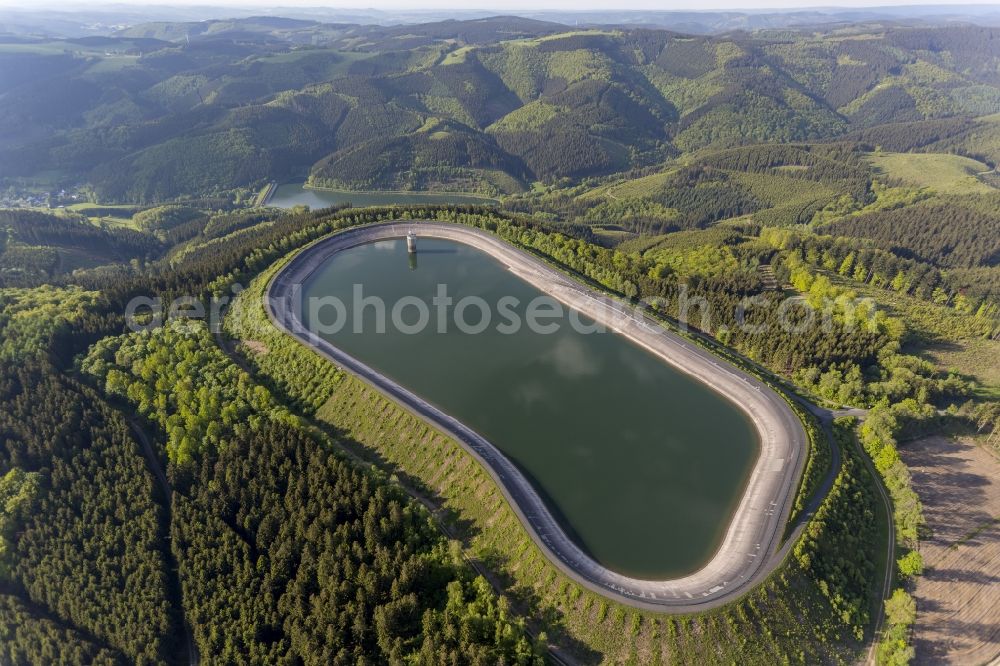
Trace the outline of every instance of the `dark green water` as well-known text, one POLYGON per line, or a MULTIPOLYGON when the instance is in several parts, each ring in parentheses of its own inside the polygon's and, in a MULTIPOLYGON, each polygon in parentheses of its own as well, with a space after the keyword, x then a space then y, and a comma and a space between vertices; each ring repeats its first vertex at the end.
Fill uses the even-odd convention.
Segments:
POLYGON ((282 208, 290 208, 297 205, 306 205, 314 209, 349 203, 356 207, 414 204, 469 204, 494 203, 494 200, 484 197, 441 192, 415 193, 397 192, 364 192, 308 189, 300 183, 292 183, 278 186, 267 205, 282 208))
MULTIPOLYGON (((414 269, 401 239, 360 246, 337 254, 313 274, 303 290, 303 297, 335 295, 345 303, 348 317, 342 331, 326 336, 336 345, 478 431, 521 467, 578 543, 598 561, 615 571, 640 578, 665 578, 692 572, 709 559, 719 544, 758 452, 758 438, 750 420, 727 400, 615 333, 576 333, 564 318, 555 334, 535 333, 525 326, 511 335, 496 331, 503 321, 496 306, 502 296, 518 297, 521 306, 514 309, 524 322, 527 303, 541 293, 483 252, 452 241, 421 238, 414 269), (455 302, 465 296, 482 296, 493 308, 493 321, 483 334, 465 334, 458 330, 449 311, 447 333, 439 333, 433 299, 439 284, 446 284, 455 302), (391 305, 403 296, 416 296, 429 305, 430 324, 422 333, 408 335, 391 326, 391 305), (366 309, 362 334, 353 333, 353 284, 362 284, 364 297, 379 296, 388 303, 386 333, 375 333, 375 309, 366 309)), ((402 318, 406 326, 418 321, 417 309, 408 306, 402 318)), ((320 321, 330 325, 337 317, 331 308, 319 314, 320 321)), ((464 319, 471 324, 479 322, 479 310, 470 307, 464 319)), ((310 325, 308 307, 302 316, 310 325)))

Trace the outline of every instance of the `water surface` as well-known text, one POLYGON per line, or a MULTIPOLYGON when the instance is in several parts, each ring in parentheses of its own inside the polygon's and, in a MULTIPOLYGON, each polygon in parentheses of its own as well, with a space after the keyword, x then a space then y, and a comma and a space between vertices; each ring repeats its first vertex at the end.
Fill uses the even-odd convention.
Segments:
POLYGON ((493 199, 473 195, 441 192, 385 192, 371 191, 365 192, 306 188, 303 183, 291 183, 278 186, 267 204, 279 208, 291 208, 297 205, 307 205, 312 209, 316 209, 349 203, 355 207, 416 204, 482 204, 497 203, 493 199))
MULTIPOLYGON (((376 309, 366 308, 361 334, 355 334, 352 320, 339 332, 325 336, 329 341, 476 430, 506 454, 535 485, 570 534, 593 558, 614 571, 640 578, 668 578, 692 572, 708 561, 719 545, 758 452, 758 438, 750 420, 729 401, 616 333, 584 334, 574 331, 564 319, 556 334, 533 333, 525 326, 512 335, 498 332, 495 325, 504 321, 494 308, 493 323, 481 334, 465 334, 449 323, 447 333, 439 333, 432 301, 441 283, 455 300, 474 294, 495 305, 502 296, 515 296, 521 305, 513 310, 524 320, 526 304, 541 293, 484 252, 456 242, 421 237, 415 262, 408 257, 403 239, 380 241, 339 252, 318 269, 304 285, 303 297, 335 295, 345 303, 349 319, 353 308, 354 283, 363 284, 363 296, 381 296, 390 306, 403 296, 416 296, 429 305, 432 325, 419 334, 405 334, 388 323, 384 334, 375 333, 376 309)), ((407 325, 417 321, 416 309, 406 309, 403 316, 407 325)), ((465 321, 478 323, 478 310, 469 308, 465 321)), ((324 311, 319 318, 329 325, 334 319, 333 311, 324 311)), ((307 307, 303 319, 310 325, 307 307)))

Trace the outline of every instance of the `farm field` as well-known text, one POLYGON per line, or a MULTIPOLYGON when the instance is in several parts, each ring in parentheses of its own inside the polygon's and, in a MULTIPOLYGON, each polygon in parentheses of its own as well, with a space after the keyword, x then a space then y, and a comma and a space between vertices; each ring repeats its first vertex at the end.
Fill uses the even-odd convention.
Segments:
POLYGON ((80 203, 67 206, 65 210, 85 216, 92 223, 98 225, 103 224, 133 229, 138 229, 138 225, 133 222, 133 215, 142 208, 126 204, 118 204, 102 205, 91 203, 80 203))
POLYGON ((988 664, 1000 657, 1000 625, 997 615, 1000 604, 1000 461, 993 453, 968 441, 932 436, 901 446, 900 454, 911 470, 914 486, 922 501, 930 535, 921 542, 925 570, 914 588, 918 611, 914 632, 918 664, 988 664))

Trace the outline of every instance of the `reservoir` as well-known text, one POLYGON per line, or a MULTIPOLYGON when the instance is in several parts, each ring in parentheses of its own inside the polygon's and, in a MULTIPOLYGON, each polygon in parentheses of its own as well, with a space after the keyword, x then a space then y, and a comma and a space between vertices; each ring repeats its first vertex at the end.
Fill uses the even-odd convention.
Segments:
POLYGON ((349 203, 354 207, 424 204, 489 204, 496 203, 495 199, 468 194, 441 192, 399 192, 355 191, 305 188, 303 183, 290 183, 277 186, 267 205, 279 208, 291 208, 297 205, 308 205, 312 210, 349 203))
MULTIPOLYGON (((408 254, 405 239, 383 240, 340 251, 324 262, 303 285, 302 298, 334 297, 346 305, 347 322, 339 331, 320 334, 333 344, 459 420, 489 440, 523 471, 568 533, 590 556, 607 568, 634 578, 665 579, 691 573, 708 561, 719 546, 758 455, 758 435, 747 415, 724 397, 618 334, 586 332, 572 323, 592 323, 582 317, 545 319, 559 325, 550 333, 524 326, 501 329, 500 299, 517 299, 513 312, 525 323, 530 302, 543 294, 486 253, 455 241, 420 237, 415 255, 408 254), (482 332, 461 331, 452 306, 442 332, 433 300, 443 286, 454 303, 475 295, 492 309, 492 321, 482 332), (403 308, 404 331, 392 326, 391 309, 403 298, 426 302, 431 314, 429 325, 415 331, 416 307, 403 308), (351 317, 357 297, 385 302, 387 325, 379 332, 377 307, 366 307, 357 322, 351 317)), ((313 321, 306 303, 301 317, 311 330, 338 317, 325 309, 313 321)), ((463 319, 467 325, 481 322, 479 307, 467 307, 463 319)))

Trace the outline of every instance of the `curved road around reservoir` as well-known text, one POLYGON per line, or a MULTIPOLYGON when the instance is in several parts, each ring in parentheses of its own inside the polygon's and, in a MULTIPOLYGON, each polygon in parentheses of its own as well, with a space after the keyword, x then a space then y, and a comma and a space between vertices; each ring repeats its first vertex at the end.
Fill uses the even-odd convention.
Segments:
POLYGON ((807 455, 808 441, 803 425, 785 400, 764 383, 744 373, 625 304, 596 293, 544 263, 485 232, 458 224, 416 222, 373 225, 347 230, 319 240, 299 253, 273 278, 266 292, 265 307, 272 322, 459 442, 489 472, 538 546, 565 574, 590 589, 621 602, 644 609, 679 613, 700 612, 729 602, 765 578, 784 557, 795 535, 778 551, 807 455), (566 534, 529 481, 507 457, 482 436, 413 393, 306 329, 299 315, 302 283, 320 266, 339 251, 378 240, 403 237, 411 229, 419 236, 449 239, 477 248, 506 265, 515 275, 581 313, 609 327, 685 373, 713 388, 741 408, 754 422, 760 441, 760 453, 719 549, 701 569, 683 577, 666 580, 644 580, 621 575, 597 563, 566 534))

